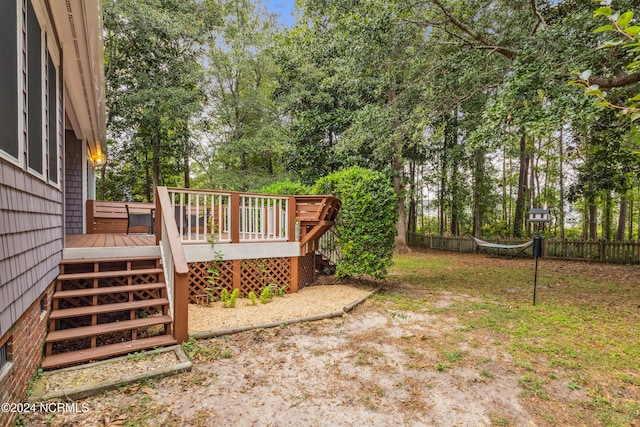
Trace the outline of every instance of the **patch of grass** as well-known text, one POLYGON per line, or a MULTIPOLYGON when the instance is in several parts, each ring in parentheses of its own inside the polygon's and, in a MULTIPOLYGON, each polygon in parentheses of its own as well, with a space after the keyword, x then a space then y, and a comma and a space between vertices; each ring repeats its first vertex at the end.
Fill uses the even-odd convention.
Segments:
POLYGON ((544 388, 540 379, 532 373, 529 372, 519 379, 519 384, 524 390, 525 397, 529 393, 541 399, 545 400, 549 400, 549 396, 547 392, 544 388))
POLYGON ((571 390, 578 390, 581 388, 579 384, 578 384, 572 380, 570 380, 569 382, 568 380, 567 387, 571 390))
POLYGON ((233 358, 233 351, 229 348, 224 348, 218 343, 213 340, 203 340, 199 341, 192 337, 190 337, 189 341, 183 343, 182 346, 184 352, 190 360, 204 362, 226 358, 233 358))
POLYGON ((450 350, 442 352, 442 356, 447 362, 452 363, 460 362, 468 353, 469 352, 465 351, 454 349, 455 350, 450 350))
POLYGON ((140 350, 140 351, 133 353, 131 353, 127 355, 127 359, 133 362, 138 362, 148 357, 152 359, 154 359, 157 354, 158 353, 148 353, 144 350, 140 350))
POLYGON ((444 363, 437 363, 435 366, 436 371, 440 372, 444 372, 451 368, 450 364, 444 363))
POLYGON ((415 298, 412 296, 396 292, 391 293, 385 292, 380 292, 372 297, 371 300, 375 305, 388 307, 393 310, 400 311, 418 311, 427 307, 429 303, 429 299, 425 298, 415 298))
POLYGON ((290 396, 292 400, 296 401, 288 407, 290 408, 296 407, 298 406, 302 403, 310 398, 310 396, 308 393, 304 393, 304 394, 296 396, 294 395, 290 396))
POLYGON ((480 377, 483 378, 490 379, 494 377, 494 375, 490 372, 486 370, 482 370, 480 373, 480 377))
POLYGON ((508 427, 512 425, 509 419, 505 417, 504 417, 491 414, 489 416, 492 426, 497 427, 508 427))
POLYGON ((359 366, 368 365, 372 365, 373 363, 371 359, 377 359, 381 357, 382 353, 375 351, 365 349, 363 350, 359 350, 357 354, 357 359, 355 364, 359 366))
MULTIPOLYGON (((637 406, 640 381, 640 343, 637 326, 640 322, 638 273, 631 267, 543 260, 539 267, 537 305, 532 307, 533 260, 488 260, 480 262, 471 255, 459 256, 446 252, 421 253, 395 256, 390 280, 399 286, 388 286, 391 291, 377 297, 376 304, 387 309, 426 312, 430 314, 456 317, 462 325, 455 332, 469 334, 467 341, 480 334, 502 350, 509 352, 515 366, 524 369, 520 384, 527 394, 552 400, 542 385, 554 378, 571 378, 567 384, 568 389, 601 390, 587 402, 568 402, 559 397, 559 407, 572 408, 562 415, 580 425, 592 417, 607 425, 628 425, 640 416, 637 406), (456 297, 445 307, 428 306, 444 291, 456 297)), ((441 349, 441 358, 435 369, 443 372, 451 367, 451 363, 441 349)), ((496 416, 492 421, 495 425, 508 425, 508 419, 496 416)), ((547 412, 540 417, 554 419, 547 412)))

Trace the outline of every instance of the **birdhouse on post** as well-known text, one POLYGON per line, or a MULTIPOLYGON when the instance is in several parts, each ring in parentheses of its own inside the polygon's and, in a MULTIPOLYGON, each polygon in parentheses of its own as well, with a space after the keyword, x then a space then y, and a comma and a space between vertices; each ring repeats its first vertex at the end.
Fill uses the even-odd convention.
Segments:
POLYGON ((529 210, 529 215, 528 222, 539 223, 546 223, 550 222, 550 209, 533 208, 529 210))

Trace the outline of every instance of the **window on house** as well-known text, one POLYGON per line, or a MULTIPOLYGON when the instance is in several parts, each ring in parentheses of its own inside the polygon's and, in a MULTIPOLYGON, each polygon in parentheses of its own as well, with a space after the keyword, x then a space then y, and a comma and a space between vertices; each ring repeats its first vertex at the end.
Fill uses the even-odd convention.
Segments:
POLYGON ((42 35, 39 23, 31 1, 27 1, 27 92, 28 111, 27 127, 28 125, 27 135, 28 167, 39 174, 43 174, 43 133, 42 129, 43 117, 43 98, 42 94, 43 90, 42 77, 42 35))
POLYGON ((0 347, 0 371, 4 366, 5 364, 9 362, 8 345, 8 343, 6 343, 0 347))
POLYGON ((50 54, 47 54, 47 67, 48 107, 48 177, 50 182, 58 183, 58 141, 57 98, 57 76, 56 69, 50 54))
POLYGON ((0 56, 2 60, 0 64, 0 98, 0 150, 13 159, 19 160, 19 131, 18 126, 19 120, 18 107, 18 65, 17 46, 18 42, 16 1, 10 1, 3 5, 3 10, 0 14, 0 50, 0 56))

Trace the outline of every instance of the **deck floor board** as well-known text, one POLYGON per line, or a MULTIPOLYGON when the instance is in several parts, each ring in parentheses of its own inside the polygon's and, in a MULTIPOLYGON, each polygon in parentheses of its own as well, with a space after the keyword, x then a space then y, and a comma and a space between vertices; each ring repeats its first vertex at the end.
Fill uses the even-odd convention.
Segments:
POLYGON ((116 247, 129 247, 152 246, 156 246, 155 236, 151 235, 103 234, 88 234, 84 235, 67 235, 65 238, 65 248, 93 248, 116 247))

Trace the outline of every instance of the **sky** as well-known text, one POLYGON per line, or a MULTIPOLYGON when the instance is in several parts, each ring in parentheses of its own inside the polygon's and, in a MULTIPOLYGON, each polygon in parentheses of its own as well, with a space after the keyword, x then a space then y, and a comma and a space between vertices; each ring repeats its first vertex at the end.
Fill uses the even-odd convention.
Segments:
POLYGON ((288 27, 292 26, 295 22, 294 18, 291 14, 294 4, 294 0, 263 0, 263 3, 269 11, 278 15, 279 15, 279 22, 288 27))

